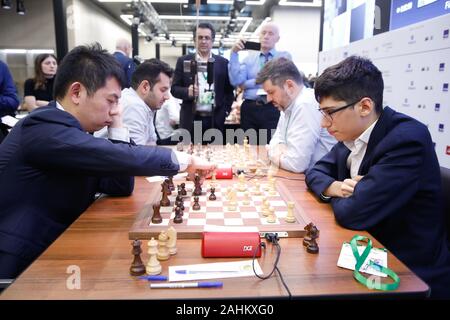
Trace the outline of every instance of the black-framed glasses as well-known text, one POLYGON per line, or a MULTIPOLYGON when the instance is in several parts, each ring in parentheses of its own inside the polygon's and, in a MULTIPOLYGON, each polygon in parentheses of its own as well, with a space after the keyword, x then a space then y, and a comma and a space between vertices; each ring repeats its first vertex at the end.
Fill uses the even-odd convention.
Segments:
POLYGON ((353 106, 361 100, 362 99, 358 100, 349 104, 345 105, 341 107, 335 108, 332 107, 324 109, 319 108, 318 111, 322 113, 322 114, 327 120, 331 122, 333 121, 332 114, 333 114, 349 107, 353 106))

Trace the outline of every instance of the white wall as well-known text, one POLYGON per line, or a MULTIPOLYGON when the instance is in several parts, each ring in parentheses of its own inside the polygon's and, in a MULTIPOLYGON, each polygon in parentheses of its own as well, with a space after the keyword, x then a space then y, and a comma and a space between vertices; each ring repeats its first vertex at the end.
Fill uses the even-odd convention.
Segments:
MULTIPOLYGON (((169 64, 173 68, 175 68, 177 59, 182 55, 182 47, 180 46, 173 47, 168 44, 160 44, 160 59, 169 64)), ((156 58, 155 43, 153 42, 146 42, 143 38, 139 38, 139 56, 145 59, 156 58)))
POLYGON ((279 26, 281 38, 277 45, 277 49, 289 51, 291 53, 294 62, 297 66, 307 77, 310 73, 314 75, 318 69, 318 57, 320 34, 320 8, 294 7, 278 6, 273 8, 272 17, 273 21, 279 26))
POLYGON ((56 49, 52 0, 35 0, 33 1, 25 1, 26 14, 22 16, 16 13, 16 1, 12 1, 12 8, 8 10, 0 8, 0 49, 8 48, 19 49, 56 49))
POLYGON ((86 0, 73 0, 71 5, 68 5, 67 10, 67 20, 68 34, 69 50, 73 49, 75 46, 89 44, 94 42, 98 42, 111 53, 115 51, 115 43, 118 38, 128 38, 131 42, 131 31, 115 21, 94 5, 86 0))

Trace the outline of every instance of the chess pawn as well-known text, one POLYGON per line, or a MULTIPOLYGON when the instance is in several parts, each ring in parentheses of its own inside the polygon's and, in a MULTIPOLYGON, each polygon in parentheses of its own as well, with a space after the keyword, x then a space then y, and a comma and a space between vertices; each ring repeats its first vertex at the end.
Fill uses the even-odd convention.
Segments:
POLYGON ((177 252, 176 244, 177 238, 177 232, 174 227, 170 226, 167 232, 167 234, 169 239, 168 240, 167 245, 169 252, 170 255, 175 255, 177 252))
POLYGON ((196 211, 200 210, 199 198, 200 197, 196 196, 194 197, 194 201, 192 209, 196 211))
POLYGON ((266 220, 269 223, 274 223, 276 222, 275 209, 272 207, 270 207, 269 210, 269 214, 266 220))
POLYGON ((137 276, 145 274, 145 267, 141 259, 140 255, 142 252, 141 245, 141 241, 139 240, 133 240, 132 245, 133 246, 132 253, 134 256, 134 258, 130 268, 130 275, 135 276, 137 276))
POLYGON ((269 182, 269 194, 272 195, 276 195, 276 187, 275 182, 276 184, 276 180, 275 178, 271 178, 271 180, 269 182))
POLYGON ((158 248, 157 259, 161 261, 166 260, 168 260, 170 256, 169 251, 167 245, 168 237, 166 232, 165 231, 161 231, 158 238, 158 248))
POLYGON ((211 193, 209 197, 209 200, 214 201, 216 200, 215 189, 213 186, 210 191, 211 193))
POLYGON ((242 173, 240 173, 238 177, 239 181, 239 185, 238 190, 242 192, 246 191, 245 179, 245 175, 242 173))
POLYGON ((180 207, 176 207, 175 210, 175 215, 173 219, 173 223, 178 224, 182 223, 183 221, 183 217, 182 219, 183 214, 181 209, 180 207))
POLYGON ((294 223, 296 220, 294 214, 294 202, 290 201, 287 204, 287 214, 285 218, 285 221, 288 223, 294 223))
POLYGON ((158 204, 154 204, 153 207, 153 215, 151 221, 154 224, 159 224, 163 222, 160 212, 160 205, 158 204))
POLYGON ((250 197, 248 192, 246 191, 244 194, 243 205, 250 205, 250 197))
POLYGON ((262 202, 262 214, 265 218, 266 217, 270 214, 269 208, 270 206, 268 201, 267 198, 264 198, 262 202))
POLYGON ((148 243, 148 253, 150 256, 149 260, 146 267, 146 273, 149 275, 157 275, 161 273, 162 269, 162 268, 157 258, 158 248, 157 250, 158 242, 152 238, 151 239, 148 243))
POLYGON ((260 183, 259 182, 256 178, 255 181, 255 186, 254 195, 261 195, 260 183))

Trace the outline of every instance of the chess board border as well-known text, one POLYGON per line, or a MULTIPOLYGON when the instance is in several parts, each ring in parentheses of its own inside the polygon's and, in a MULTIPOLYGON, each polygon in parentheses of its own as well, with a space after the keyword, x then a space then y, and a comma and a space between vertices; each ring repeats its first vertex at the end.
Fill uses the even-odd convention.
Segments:
MULTIPOLYGON (((307 234, 304 228, 308 223, 312 222, 298 201, 296 201, 288 187, 284 185, 283 181, 277 180, 276 185, 278 192, 285 202, 292 201, 295 203, 294 215, 297 221, 291 224, 261 225, 257 226, 260 233, 275 232, 287 232, 288 237, 301 238, 307 234)), ((153 215, 153 204, 159 203, 161 199, 161 185, 155 182, 150 194, 149 200, 139 212, 129 232, 129 240, 139 239, 144 240, 149 240, 153 237, 156 239, 162 230, 166 230, 168 226, 162 225, 158 228, 154 227, 149 227, 151 219, 153 215)), ((197 226, 173 225, 177 231, 177 237, 180 239, 201 239, 204 227, 204 225, 197 226)), ((227 184, 235 180, 226 180, 227 184)), ((219 179, 217 183, 222 183, 219 179)))

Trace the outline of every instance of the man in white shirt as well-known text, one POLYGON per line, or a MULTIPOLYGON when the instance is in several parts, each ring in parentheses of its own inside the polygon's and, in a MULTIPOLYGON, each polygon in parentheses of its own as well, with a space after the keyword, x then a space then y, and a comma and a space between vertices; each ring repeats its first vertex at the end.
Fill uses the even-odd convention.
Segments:
MULTIPOLYGON (((170 83, 170 79, 173 75, 173 71, 169 65, 164 62, 157 59, 150 59, 137 67, 131 78, 131 87, 123 89, 121 95, 119 102, 123 109, 123 125, 128 128, 131 139, 138 145, 156 145, 157 140, 157 136, 154 125, 154 112, 159 109, 169 97, 170 83)), ((101 137, 106 137, 106 130, 104 129, 94 135, 101 137)))
POLYGON ((160 110, 156 111, 155 122, 155 128, 158 134, 158 138, 157 145, 172 145, 177 144, 178 140, 175 136, 173 140, 172 137, 176 132, 176 128, 179 124, 180 114, 180 109, 181 107, 178 99, 174 98, 169 92, 169 99, 165 101, 160 110))
POLYGON ((284 169, 298 173, 303 172, 314 165, 320 158, 330 151, 336 141, 320 124, 321 116, 317 111, 318 105, 312 89, 304 87, 303 78, 293 62, 285 58, 278 58, 267 63, 257 76, 256 83, 262 85, 267 94, 267 100, 272 103, 281 112, 275 133, 267 147, 269 160, 284 169))

